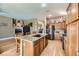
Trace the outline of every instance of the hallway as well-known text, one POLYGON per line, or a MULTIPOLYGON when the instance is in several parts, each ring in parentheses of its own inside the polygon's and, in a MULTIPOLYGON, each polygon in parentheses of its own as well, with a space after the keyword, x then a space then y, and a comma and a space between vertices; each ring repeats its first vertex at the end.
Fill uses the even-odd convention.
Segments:
POLYGON ((48 43, 47 47, 45 49, 42 53, 41 56, 64 56, 64 51, 62 50, 61 41, 59 40, 49 40, 48 43))

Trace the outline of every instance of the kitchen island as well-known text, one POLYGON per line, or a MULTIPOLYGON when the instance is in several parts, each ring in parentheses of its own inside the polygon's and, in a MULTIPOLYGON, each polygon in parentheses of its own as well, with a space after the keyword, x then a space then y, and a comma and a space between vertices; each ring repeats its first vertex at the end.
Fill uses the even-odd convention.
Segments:
POLYGON ((47 46, 48 42, 47 37, 46 39, 47 34, 32 34, 34 35, 29 35, 23 36, 21 37, 22 41, 22 55, 25 56, 39 56, 45 48, 47 46))

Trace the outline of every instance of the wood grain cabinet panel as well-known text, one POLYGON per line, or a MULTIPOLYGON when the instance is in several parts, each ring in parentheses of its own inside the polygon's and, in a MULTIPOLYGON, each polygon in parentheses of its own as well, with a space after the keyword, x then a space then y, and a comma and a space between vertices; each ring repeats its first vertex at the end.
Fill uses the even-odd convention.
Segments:
POLYGON ((44 47, 44 38, 41 38, 40 41, 40 53, 43 51, 44 47))
POLYGON ((45 48, 47 46, 48 42, 47 35, 45 38, 45 48))
POLYGON ((30 56, 34 55, 33 47, 32 43, 25 41, 23 43, 23 55, 26 56, 30 56))
POLYGON ((66 20, 66 24, 70 23, 71 17, 72 19, 71 14, 71 5, 70 3, 67 9, 67 13, 68 19, 66 20))
POLYGON ((40 54, 40 48, 39 44, 36 44, 34 47, 34 56, 39 56, 40 54))
POLYGON ((78 50, 77 52, 78 46, 78 22, 75 22, 71 24, 71 31, 70 44, 70 49, 69 52, 70 50, 70 55, 77 55, 78 50))
POLYGON ((49 41, 44 38, 46 37, 43 37, 33 42, 25 41, 23 43, 23 55, 26 56, 39 56, 42 52, 48 43, 47 42, 49 41), (46 44, 45 46, 43 45, 46 44))
POLYGON ((67 40, 65 42, 65 51, 66 55, 73 56, 77 55, 77 54, 79 50, 79 4, 77 3, 70 3, 67 9, 67 11, 68 19, 66 20, 67 28, 67 39, 66 37, 67 40))
POLYGON ((79 52, 79 20, 78 22, 78 54, 79 52))
POLYGON ((64 43, 65 47, 64 45, 65 49, 65 55, 68 56, 69 54, 69 48, 70 42, 69 44, 70 37, 70 33, 71 33, 70 29, 70 25, 68 25, 67 28, 67 37, 65 39, 65 45, 64 43))
POLYGON ((78 4, 77 3, 73 3, 72 5, 71 3, 71 15, 70 13, 71 17, 71 20, 72 22, 78 19, 78 4))
POLYGON ((65 50, 66 48, 66 55, 68 55, 72 56, 77 55, 78 49, 78 40, 79 40, 78 36, 79 32, 78 33, 79 27, 79 21, 75 22, 67 26, 67 40, 66 45, 67 43, 65 50))
POLYGON ((75 21, 76 20, 78 20, 79 16, 78 18, 79 14, 79 7, 78 9, 79 5, 78 3, 70 3, 67 9, 68 20, 67 18, 66 24, 68 24, 75 21))
POLYGON ((62 23, 57 23, 55 24, 55 28, 60 29, 64 29, 65 27, 65 22, 60 22, 62 23))

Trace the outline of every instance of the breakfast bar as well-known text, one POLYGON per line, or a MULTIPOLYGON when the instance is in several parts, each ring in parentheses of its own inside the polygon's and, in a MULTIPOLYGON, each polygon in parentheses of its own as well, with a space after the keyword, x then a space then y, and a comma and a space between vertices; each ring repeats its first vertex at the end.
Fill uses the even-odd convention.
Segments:
POLYGON ((42 53, 46 46, 47 46, 48 42, 47 37, 46 39, 47 34, 42 34, 36 33, 38 34, 28 35, 23 36, 20 38, 22 42, 21 46, 22 45, 21 49, 22 47, 22 55, 25 56, 38 56, 42 53))

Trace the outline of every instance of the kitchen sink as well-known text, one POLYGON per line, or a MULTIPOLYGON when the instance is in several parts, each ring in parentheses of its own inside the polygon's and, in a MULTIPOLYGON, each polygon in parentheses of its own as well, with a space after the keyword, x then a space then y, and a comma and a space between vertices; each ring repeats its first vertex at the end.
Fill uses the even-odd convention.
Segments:
POLYGON ((37 35, 33 35, 33 37, 41 37, 41 35, 39 34, 35 34, 37 35))

